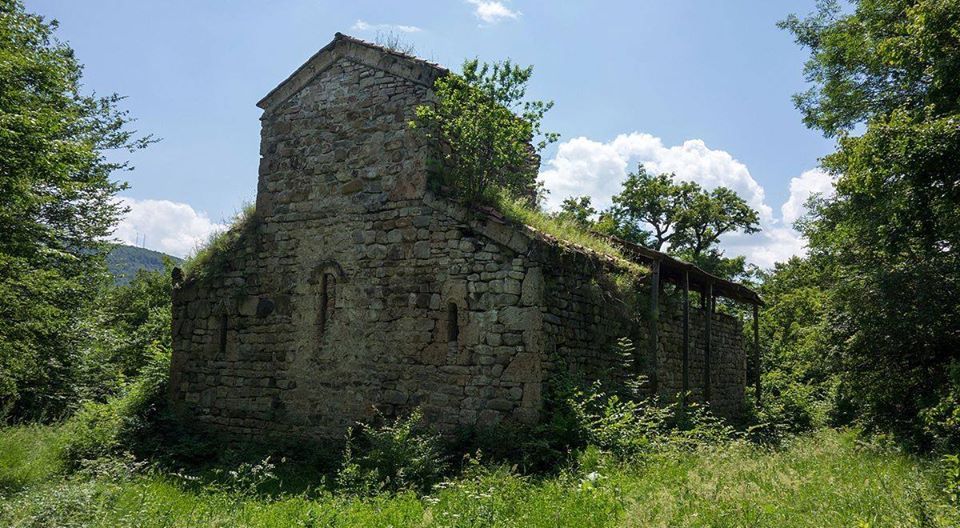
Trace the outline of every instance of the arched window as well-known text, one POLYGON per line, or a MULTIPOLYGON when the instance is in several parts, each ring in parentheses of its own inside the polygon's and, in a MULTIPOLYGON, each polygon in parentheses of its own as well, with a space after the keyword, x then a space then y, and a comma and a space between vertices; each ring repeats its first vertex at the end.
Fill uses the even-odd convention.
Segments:
POLYGON ((325 331, 335 309, 336 299, 336 275, 325 273, 321 275, 320 288, 320 298, 319 307, 317 315, 317 325, 321 336, 325 331))

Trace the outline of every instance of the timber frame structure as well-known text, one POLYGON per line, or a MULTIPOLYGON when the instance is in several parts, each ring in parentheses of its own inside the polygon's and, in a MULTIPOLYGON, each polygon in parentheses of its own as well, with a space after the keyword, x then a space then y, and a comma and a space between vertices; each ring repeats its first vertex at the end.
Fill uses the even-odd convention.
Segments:
MULTIPOLYGON (((656 359, 659 345, 659 320, 660 310, 659 295, 664 282, 672 283, 683 290, 683 334, 681 356, 682 397, 681 404, 685 405, 690 386, 689 379, 690 345, 690 289, 700 292, 701 308, 710 314, 716 312, 716 298, 721 297, 752 306, 752 323, 753 343, 752 352, 754 368, 753 382, 755 391, 756 403, 760 404, 762 391, 760 378, 761 366, 759 339, 759 307, 765 304, 758 294, 745 286, 713 275, 693 264, 680 260, 665 253, 638 245, 614 236, 605 236, 612 242, 622 247, 633 260, 648 265, 651 270, 650 320, 649 341, 650 357, 656 359)), ((710 375, 712 340, 712 317, 707 316, 705 320, 704 374, 704 401, 710 401, 710 375)), ((657 369, 655 364, 651 371, 655 373, 657 369)), ((652 380, 656 392, 656 379, 652 380)))

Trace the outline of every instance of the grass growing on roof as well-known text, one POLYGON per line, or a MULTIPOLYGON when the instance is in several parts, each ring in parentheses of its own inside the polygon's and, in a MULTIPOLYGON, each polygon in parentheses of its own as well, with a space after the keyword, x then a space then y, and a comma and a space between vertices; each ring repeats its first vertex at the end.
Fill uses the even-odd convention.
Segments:
POLYGON ((614 258, 621 267, 636 275, 645 275, 648 270, 627 257, 620 248, 598 235, 591 233, 574 222, 557 218, 530 207, 525 199, 513 197, 501 191, 496 193, 490 193, 487 199, 491 205, 499 211, 508 219, 513 222, 526 225, 564 242, 587 249, 608 257, 614 258))
POLYGON ((214 232, 203 247, 199 248, 195 254, 184 262, 184 269, 186 276, 203 280, 223 272, 231 258, 232 251, 247 232, 251 230, 255 221, 255 203, 245 203, 235 215, 230 225, 226 230, 214 232))

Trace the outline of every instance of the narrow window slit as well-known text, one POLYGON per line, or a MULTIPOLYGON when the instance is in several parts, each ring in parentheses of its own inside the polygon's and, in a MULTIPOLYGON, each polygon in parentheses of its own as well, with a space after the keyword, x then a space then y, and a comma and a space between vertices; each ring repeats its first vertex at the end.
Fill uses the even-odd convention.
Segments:
POLYGON ((456 303, 448 303, 447 310, 447 325, 448 343, 453 346, 458 345, 459 333, 458 310, 456 303))
POLYGON ((319 307, 317 315, 317 325, 321 336, 324 333, 335 308, 335 292, 336 280, 333 275, 324 273, 321 277, 319 307))
POLYGON ((219 353, 223 355, 226 351, 227 339, 227 333, 228 319, 226 314, 221 314, 220 318, 219 331, 219 353))

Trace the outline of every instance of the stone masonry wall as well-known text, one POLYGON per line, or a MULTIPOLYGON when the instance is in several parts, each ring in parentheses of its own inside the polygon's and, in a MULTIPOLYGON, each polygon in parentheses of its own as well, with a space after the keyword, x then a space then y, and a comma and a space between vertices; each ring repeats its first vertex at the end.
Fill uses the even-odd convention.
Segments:
MULTIPOLYGON (((743 345, 742 324, 736 317, 720 313, 714 313, 712 323, 710 404, 711 410, 722 416, 735 417, 743 411, 746 380, 746 352, 743 345)), ((682 392, 682 296, 677 292, 667 296, 661 306, 661 323, 659 327, 658 391, 661 396, 672 400, 682 392)), ((694 305, 691 299, 689 329, 688 383, 692 401, 704 402, 704 386, 705 312, 694 305)))

